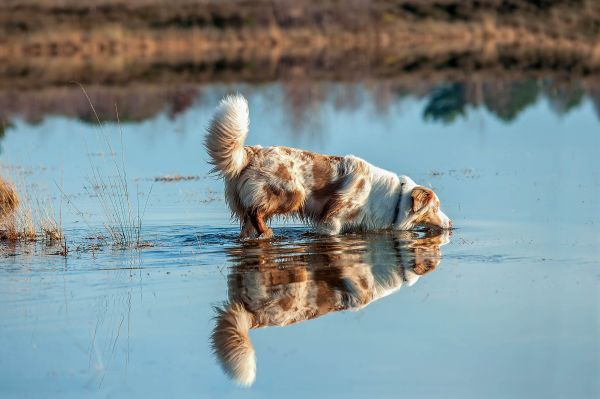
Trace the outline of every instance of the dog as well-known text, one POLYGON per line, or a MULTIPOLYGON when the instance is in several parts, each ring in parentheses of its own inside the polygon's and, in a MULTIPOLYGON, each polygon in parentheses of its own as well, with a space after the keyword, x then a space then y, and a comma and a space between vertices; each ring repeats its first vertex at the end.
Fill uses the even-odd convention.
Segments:
POLYGON ((350 155, 345 156, 325 155, 299 149, 281 146, 266 147, 244 145, 249 129, 249 111, 246 99, 240 94, 225 97, 220 103, 209 125, 204 144, 214 171, 224 179, 226 200, 234 218, 241 222, 241 238, 270 238, 273 233, 267 224, 274 216, 295 217, 315 227, 318 233, 328 235, 350 232, 388 229, 401 230, 410 230, 418 226, 440 229, 450 229, 453 222, 440 210, 440 201, 431 189, 418 185, 411 179, 377 167, 357 157, 350 155))
POLYGON ((449 241, 449 231, 430 231, 426 237, 418 237, 416 232, 392 232, 362 236, 341 236, 322 241, 311 241, 307 245, 297 244, 293 256, 289 256, 289 246, 273 246, 269 240, 244 241, 241 248, 229 249, 229 256, 234 266, 228 277, 228 302, 215 309, 215 324, 211 337, 212 348, 222 369, 238 384, 245 386, 252 385, 256 377, 256 355, 248 332, 252 329, 274 326, 285 326, 303 322, 335 312, 348 310, 359 311, 374 301, 398 291, 401 287, 414 285, 420 277, 435 270, 441 259, 440 247, 449 241))

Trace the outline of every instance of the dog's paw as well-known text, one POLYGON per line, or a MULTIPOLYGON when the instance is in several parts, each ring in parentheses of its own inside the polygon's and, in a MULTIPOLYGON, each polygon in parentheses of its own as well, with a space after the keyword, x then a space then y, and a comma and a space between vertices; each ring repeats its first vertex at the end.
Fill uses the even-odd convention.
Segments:
POLYGON ((258 239, 268 239, 272 238, 273 234, 273 233, 272 229, 269 229, 267 230, 258 236, 258 239))
POLYGON ((342 224, 340 220, 336 219, 334 219, 322 224, 318 225, 316 230, 317 234, 325 236, 334 236, 339 234, 341 230, 342 224))

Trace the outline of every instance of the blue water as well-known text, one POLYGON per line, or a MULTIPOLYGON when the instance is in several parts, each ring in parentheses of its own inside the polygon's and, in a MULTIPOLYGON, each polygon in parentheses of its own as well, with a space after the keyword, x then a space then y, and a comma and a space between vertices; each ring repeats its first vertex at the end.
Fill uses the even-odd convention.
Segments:
MULTIPOLYGON (((108 123, 103 127, 58 115, 48 115, 36 125, 15 116, 1 141, 0 161, 6 173, 59 208, 70 250, 68 257, 55 256, 43 243, 1 247, 0 270, 0 397, 253 397, 402 397, 594 398, 600 395, 600 217, 600 122, 591 99, 585 98, 567 113, 557 112, 553 102, 542 96, 509 120, 484 107, 466 106, 461 114, 445 121, 425 116, 432 97, 406 96, 393 99, 384 113, 374 105, 374 99, 355 87, 360 100, 341 108, 332 94, 298 117, 286 104, 285 91, 277 84, 260 86, 236 85, 203 87, 202 97, 174 119, 165 112, 140 122, 108 123), (296 146, 324 153, 353 154, 433 188, 457 228, 444 246, 428 245, 426 256, 436 267, 413 282, 359 310, 342 310, 284 327, 267 327, 249 331, 257 356, 256 382, 249 388, 238 387, 223 371, 208 342, 215 324, 213 308, 230 300, 232 280, 290 269, 295 274, 326 270, 363 271, 369 276, 379 270, 413 269, 414 241, 376 235, 322 239, 305 227, 275 222, 276 241, 265 243, 241 243, 222 197, 222 183, 207 175, 209 168, 202 147, 202 134, 217 101, 225 93, 235 91, 249 95, 251 125, 248 144, 296 146), (92 167, 114 172, 106 140, 127 172, 133 200, 147 203, 142 234, 154 246, 137 251, 122 251, 105 244, 91 252, 86 236, 102 233, 103 212, 89 190, 92 167), (155 177, 175 174, 196 176, 196 180, 168 183, 154 181, 155 177)), ((345 85, 331 85, 331 92, 342 91, 345 85)))

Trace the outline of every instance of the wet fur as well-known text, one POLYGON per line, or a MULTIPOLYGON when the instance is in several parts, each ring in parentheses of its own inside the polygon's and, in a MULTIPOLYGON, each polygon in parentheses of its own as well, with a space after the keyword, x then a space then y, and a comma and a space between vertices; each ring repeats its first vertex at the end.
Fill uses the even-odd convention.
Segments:
POLYGON ((451 222, 439 209, 439 200, 431 189, 419 186, 407 176, 401 176, 374 166, 353 155, 343 156, 325 155, 293 148, 278 146, 264 148, 260 146, 244 146, 244 141, 248 133, 248 106, 244 97, 237 95, 224 98, 217 109, 208 129, 205 146, 215 169, 224 179, 226 199, 234 217, 241 222, 241 237, 271 238, 272 231, 267 224, 272 217, 279 216, 297 218, 316 227, 318 232, 331 235, 343 232, 388 229, 408 230, 420 224, 449 229, 451 222), (401 193, 403 199, 398 214, 395 208, 401 193))

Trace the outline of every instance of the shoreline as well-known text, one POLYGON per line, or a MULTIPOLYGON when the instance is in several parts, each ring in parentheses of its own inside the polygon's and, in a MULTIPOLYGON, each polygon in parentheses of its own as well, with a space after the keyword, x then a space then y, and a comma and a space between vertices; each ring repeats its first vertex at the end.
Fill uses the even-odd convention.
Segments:
POLYGON ((559 80, 600 79, 600 3, 590 0, 582 0, 577 4, 557 0, 546 6, 534 6, 523 0, 512 0, 512 10, 507 11, 501 2, 493 0, 482 1, 477 7, 458 0, 394 0, 353 3, 341 8, 337 2, 326 0, 317 4, 301 0, 285 7, 275 1, 263 0, 257 3, 246 1, 173 0, 168 8, 157 0, 91 0, 84 6, 73 0, 62 0, 56 6, 45 0, 6 1, 0 8, 0 89, 22 89, 58 86, 74 81, 79 83, 123 86, 137 82, 200 83, 222 81, 263 82, 301 77, 319 80, 350 81, 367 78, 380 79, 410 76, 415 79, 427 79, 431 76, 449 80, 470 79, 473 75, 507 78, 515 74, 559 80))

